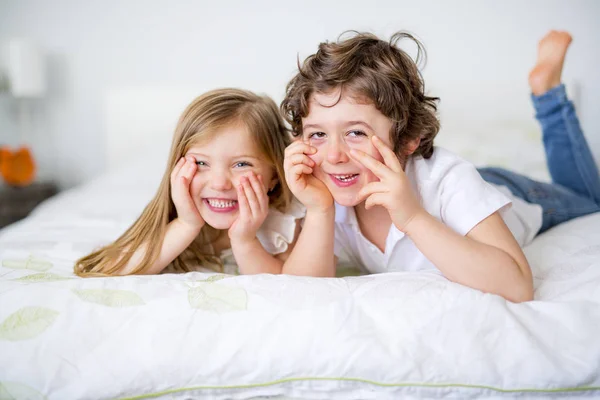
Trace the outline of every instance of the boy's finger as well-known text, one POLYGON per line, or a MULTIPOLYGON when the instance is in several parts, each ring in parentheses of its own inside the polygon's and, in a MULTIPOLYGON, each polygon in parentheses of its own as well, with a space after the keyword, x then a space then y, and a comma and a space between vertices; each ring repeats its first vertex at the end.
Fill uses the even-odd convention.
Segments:
POLYGON ((312 154, 316 153, 316 148, 306 143, 300 141, 296 142, 295 142, 288 146, 285 150, 285 157, 289 157, 294 154, 302 153, 307 154, 312 154))
POLYGON ((366 185, 359 191, 358 196, 361 201, 366 198, 376 193, 385 193, 389 192, 389 190, 387 186, 381 182, 372 182, 366 185))
POLYGON ((387 197, 385 193, 375 193, 368 197, 366 201, 365 202, 365 209, 368 210, 372 207, 375 206, 382 206, 387 208, 386 203, 387 197))
POLYGON ((386 165, 391 169, 396 172, 402 171, 402 168, 398 158, 391 148, 386 145, 379 137, 373 135, 372 140, 374 145, 383 158, 386 165))
POLYGON ((299 165, 295 165, 292 169, 293 174, 295 175, 297 181, 302 175, 309 175, 313 173, 313 169, 303 164, 297 164, 299 165))
POLYGON ((301 153, 302 154, 295 154, 289 157, 289 159, 292 165, 296 165, 302 163, 307 165, 308 166, 313 167, 316 163, 305 154, 301 153))
POLYGON ((384 179, 391 171, 389 167, 365 153, 359 150, 351 149, 350 152, 351 157, 370 170, 380 179, 384 179))

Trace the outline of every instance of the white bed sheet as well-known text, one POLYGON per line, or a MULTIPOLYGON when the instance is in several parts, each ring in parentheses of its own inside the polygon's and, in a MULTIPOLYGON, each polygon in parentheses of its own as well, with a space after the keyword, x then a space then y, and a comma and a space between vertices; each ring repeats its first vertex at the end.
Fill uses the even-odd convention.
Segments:
POLYGON ((135 219, 156 189, 159 165, 139 164, 127 170, 104 177, 84 187, 68 191, 42 205, 28 218, 0 232, 0 398, 94 399, 130 397, 244 399, 260 396, 285 396, 310 399, 386 399, 422 397, 592 397, 600 395, 600 213, 563 224, 539 237, 525 250, 535 274, 536 301, 519 305, 454 284, 433 273, 399 273, 330 279, 262 275, 235 277, 196 273, 142 277, 81 279, 72 275, 73 261, 93 248, 114 239, 135 219))

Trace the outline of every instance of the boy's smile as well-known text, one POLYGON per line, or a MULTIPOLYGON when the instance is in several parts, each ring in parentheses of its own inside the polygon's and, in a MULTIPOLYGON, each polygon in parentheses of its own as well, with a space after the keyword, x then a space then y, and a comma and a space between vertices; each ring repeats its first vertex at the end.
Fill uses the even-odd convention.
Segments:
POLYGON ((303 131, 302 140, 316 148, 317 152, 310 157, 315 161, 314 176, 324 182, 338 204, 345 206, 355 206, 363 200, 358 197, 359 190, 368 183, 379 180, 375 175, 350 156, 350 150, 355 149, 363 151, 381 162, 382 157, 372 144, 370 138, 375 135, 389 146, 392 121, 375 108, 373 104, 358 97, 350 96, 344 91, 340 94, 339 89, 329 93, 315 93, 310 97, 308 117, 302 119, 303 131))

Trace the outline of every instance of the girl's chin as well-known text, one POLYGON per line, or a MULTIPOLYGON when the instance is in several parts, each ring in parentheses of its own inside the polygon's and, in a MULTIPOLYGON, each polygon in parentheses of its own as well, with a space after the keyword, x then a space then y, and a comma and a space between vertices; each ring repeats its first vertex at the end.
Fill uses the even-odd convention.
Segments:
MULTIPOLYGON (((233 224, 236 218, 230 217, 222 217, 206 216, 202 216, 204 219, 206 224, 216 229, 223 230, 228 230, 233 224)), ((236 216, 237 218, 237 213, 236 216)))

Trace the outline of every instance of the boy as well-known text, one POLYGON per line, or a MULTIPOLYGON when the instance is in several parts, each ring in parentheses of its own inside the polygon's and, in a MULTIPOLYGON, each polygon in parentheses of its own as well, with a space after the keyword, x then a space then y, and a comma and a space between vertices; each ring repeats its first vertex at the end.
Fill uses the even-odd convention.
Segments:
MULTIPOLYGON (((296 136, 302 138, 288 147, 284 166, 288 183, 293 193, 307 207, 307 220, 319 220, 324 231, 335 230, 335 245, 315 241, 314 246, 320 259, 335 262, 333 254, 347 258, 371 272, 438 270, 452 281, 518 302, 531 300, 533 296, 532 273, 520 246, 531 240, 542 229, 552 225, 546 217, 547 205, 527 195, 532 187, 554 195, 565 188, 554 185, 549 188, 508 171, 492 169, 482 171, 492 182, 508 187, 504 192, 484 180, 474 166, 444 149, 432 147, 440 125, 435 114, 437 98, 426 96, 422 79, 416 63, 395 44, 404 37, 413 40, 421 53, 422 45, 407 33, 396 33, 388 43, 371 34, 359 34, 336 43, 322 43, 317 53, 307 58, 298 73, 288 85, 282 108, 296 136)), ((559 81, 566 48, 562 35, 545 40, 553 43, 543 51, 540 44, 539 60, 558 70, 559 81), (547 52, 558 53, 559 57, 548 57, 547 52)), ((591 205, 587 213, 600 209, 592 192, 600 193, 600 182, 594 162, 585 166, 592 191, 580 196, 591 205)), ((568 131, 562 126, 553 131, 568 131)), ((586 143, 581 133, 579 143, 586 143)), ((585 213, 571 213, 571 218, 585 213)))

